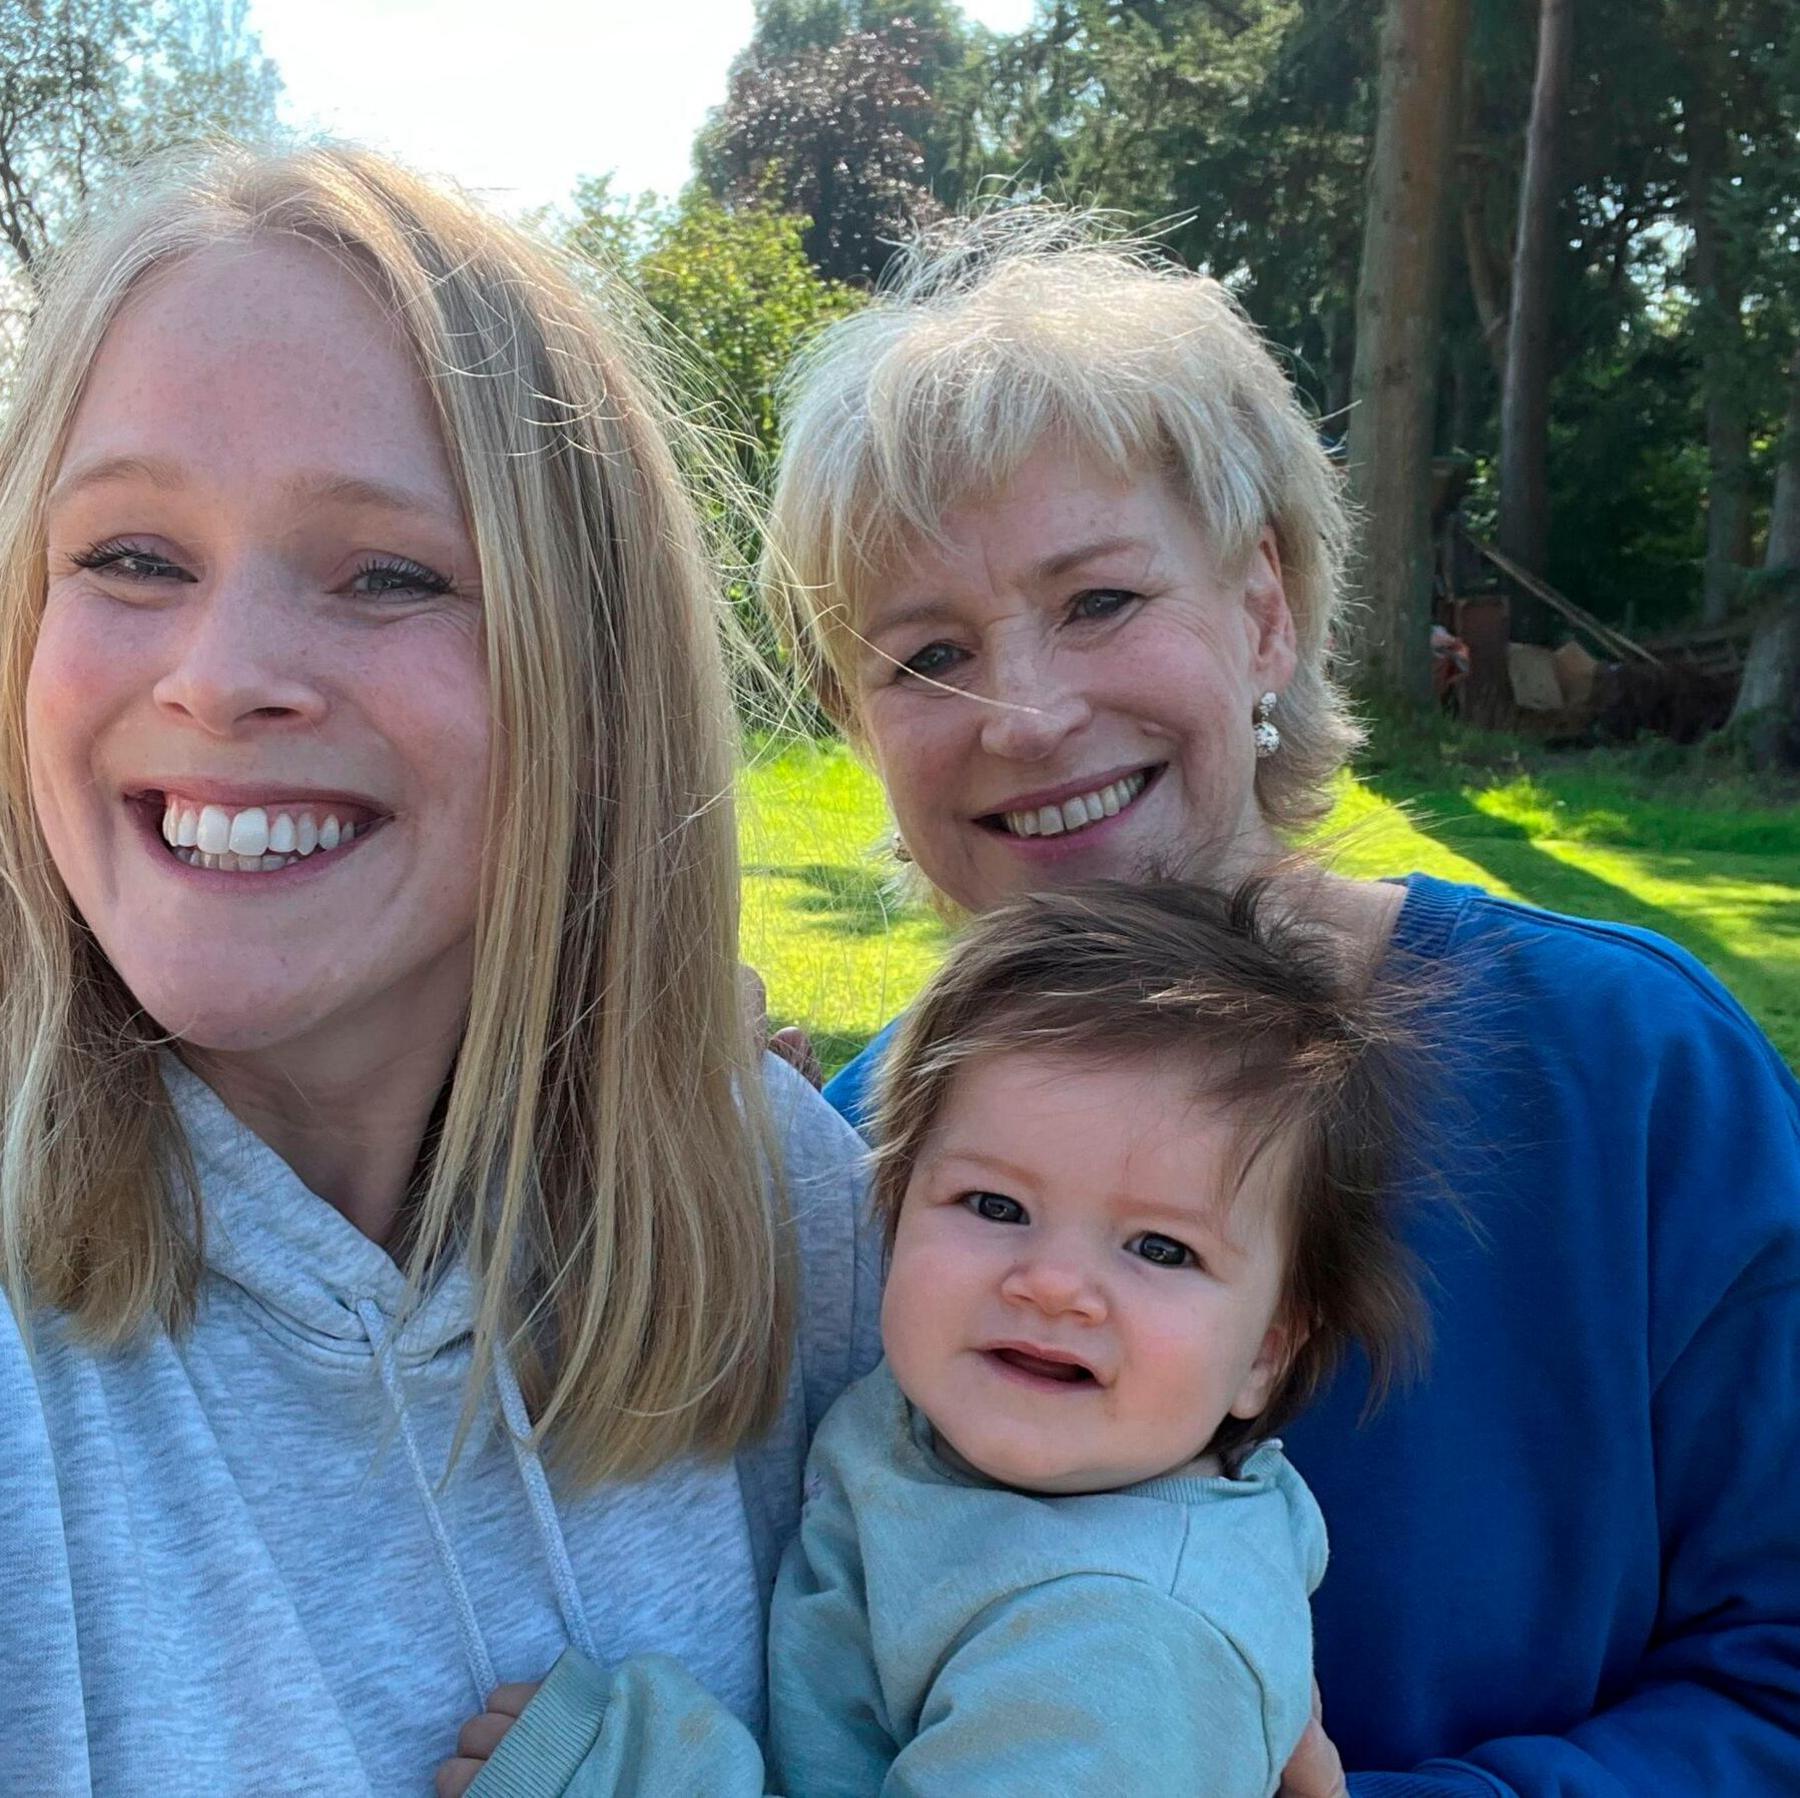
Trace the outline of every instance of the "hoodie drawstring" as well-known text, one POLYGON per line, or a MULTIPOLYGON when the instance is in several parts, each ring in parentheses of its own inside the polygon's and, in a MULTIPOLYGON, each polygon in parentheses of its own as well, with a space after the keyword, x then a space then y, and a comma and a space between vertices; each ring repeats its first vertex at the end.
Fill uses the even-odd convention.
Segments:
POLYGON ((388 1331, 378 1307, 371 1300, 358 1299, 353 1306, 370 1340, 381 1380, 395 1414, 441 1566, 449 1589, 466 1660, 475 1684, 477 1701, 482 1705, 499 1682, 475 1612, 474 1605, 437 1504, 410 1419, 390 1349, 388 1331))
MULTIPOLYGON (((509 1441, 543 1554, 549 1568, 559 1614, 570 1642, 595 1665, 600 1662, 548 1481, 533 1442, 533 1432, 516 1376, 505 1354, 495 1354, 494 1382, 509 1441)), ((398 1421, 410 1465, 452 1600, 465 1655, 482 1704, 498 1682, 468 1588, 450 1540, 410 1421, 385 1319, 371 1299, 356 1300, 355 1311, 369 1338, 383 1385, 398 1421)))
POLYGON ((559 1610, 570 1641, 591 1663, 600 1664, 566 1543, 540 1459, 533 1442, 533 1432, 516 1376, 505 1353, 495 1352, 494 1379, 516 1463, 528 1500, 543 1551, 550 1568, 559 1610))

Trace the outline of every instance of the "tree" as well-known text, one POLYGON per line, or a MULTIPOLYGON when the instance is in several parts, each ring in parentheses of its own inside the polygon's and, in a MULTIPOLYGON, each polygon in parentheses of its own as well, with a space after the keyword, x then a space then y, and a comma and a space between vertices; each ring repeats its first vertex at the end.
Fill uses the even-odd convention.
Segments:
POLYGON ((248 25, 248 0, 0 0, 0 236, 17 271, 28 279, 38 261, 102 178, 153 150, 215 132, 262 135, 273 130, 280 78, 248 25))
POLYGON ((1538 49, 1513 261, 1500 423, 1500 548, 1530 573, 1543 574, 1549 529, 1546 466, 1549 428, 1550 324, 1553 230, 1561 195, 1557 168, 1559 139, 1565 115, 1573 0, 1541 0, 1538 49))
POLYGON ((1364 176, 1373 111, 1374 35, 1363 8, 1330 0, 1156 0, 1056 0, 1026 32, 981 46, 979 72, 947 93, 934 137, 962 161, 939 184, 948 195, 973 193, 991 171, 1030 189, 1161 223, 1161 239, 1183 260, 1225 281, 1275 341, 1292 353, 1295 376, 1323 411, 1340 415, 1349 397, 1355 295, 1353 273, 1361 235, 1364 176))
POLYGON ((776 397, 779 379, 808 335, 857 303, 850 289, 820 277, 806 258, 806 219, 756 206, 730 211, 705 194, 691 190, 653 233, 633 270, 645 299, 671 329, 679 347, 694 358, 703 394, 724 414, 723 422, 740 434, 746 450, 746 472, 757 476, 773 456, 778 440, 776 397))
POLYGON ((1768 601, 1754 628, 1730 728, 1747 739, 1753 760, 1800 769, 1800 349, 1796 350, 1790 374, 1789 399, 1777 471, 1761 582, 1768 601))
POLYGON ((939 211, 928 188, 924 138, 933 103, 922 78, 946 56, 940 35, 900 18, 849 31, 831 41, 815 41, 850 18, 849 10, 827 5, 781 7, 766 14, 776 30, 772 41, 755 40, 734 68, 726 101, 704 129, 696 146, 696 165, 703 185, 728 206, 765 206, 806 218, 805 251, 825 278, 864 286, 874 281, 907 228, 939 211))
POLYGON ((757 481, 777 445, 776 395, 781 375, 811 332, 858 303, 852 290, 818 276, 803 248, 808 220, 761 205, 728 209, 696 185, 670 206, 646 194, 630 200, 613 193, 608 177, 581 180, 569 211, 539 220, 604 271, 622 274, 660 322, 660 335, 674 362, 674 374, 692 408, 736 439, 743 475, 757 481))
POLYGON ((1428 700, 1431 561, 1429 506, 1432 427, 1436 395, 1448 182, 1468 17, 1466 0, 1387 0, 1380 40, 1380 93, 1358 293, 1356 347, 1349 440, 1349 482, 1366 521, 1361 570, 1369 610, 1353 650, 1357 682, 1364 690, 1420 707, 1428 700))

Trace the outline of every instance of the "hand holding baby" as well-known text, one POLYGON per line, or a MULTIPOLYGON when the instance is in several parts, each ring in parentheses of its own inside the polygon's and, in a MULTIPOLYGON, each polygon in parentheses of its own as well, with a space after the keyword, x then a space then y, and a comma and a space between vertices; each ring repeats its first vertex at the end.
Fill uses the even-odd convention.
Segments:
POLYGON ((489 1693, 484 1711, 468 1720, 458 1734, 456 1756, 441 1764, 434 1779, 437 1798, 462 1798, 505 1736, 538 1691, 539 1683, 502 1684, 489 1693))

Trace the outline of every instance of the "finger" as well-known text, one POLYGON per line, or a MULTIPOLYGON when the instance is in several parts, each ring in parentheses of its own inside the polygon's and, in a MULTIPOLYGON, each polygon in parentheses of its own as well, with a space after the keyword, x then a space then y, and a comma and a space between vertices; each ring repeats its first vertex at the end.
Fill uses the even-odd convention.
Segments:
POLYGON ((1316 1716, 1307 1725, 1284 1771, 1278 1798, 1348 1798, 1348 1788, 1338 1753, 1316 1716))
POLYGON ((520 1716, 539 1690, 541 1682, 517 1682, 498 1686, 487 1696, 486 1711, 498 1713, 514 1719, 520 1716))
POLYGON ((771 1051, 794 1067, 815 1087, 823 1086, 822 1067, 807 1033, 798 1026, 789 1026, 775 1032, 766 1045, 771 1051))
POLYGON ((457 1739, 457 1751, 460 1756, 483 1760, 491 1756, 501 1740, 516 1720, 515 1716, 488 1711, 470 1719, 462 1726, 457 1739))
POLYGON ((462 1798, 485 1763, 481 1760, 458 1758, 442 1763, 437 1772, 434 1784, 437 1798, 462 1798))

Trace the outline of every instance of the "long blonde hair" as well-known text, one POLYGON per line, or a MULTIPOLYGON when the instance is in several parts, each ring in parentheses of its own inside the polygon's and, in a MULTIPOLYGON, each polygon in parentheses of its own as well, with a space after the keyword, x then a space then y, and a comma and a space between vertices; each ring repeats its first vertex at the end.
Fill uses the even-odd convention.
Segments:
POLYGON ((771 1192, 770 1137, 736 987, 736 876, 730 713, 717 637, 721 614, 702 535, 669 445, 670 420, 633 331, 599 309, 543 246, 366 152, 331 148, 275 156, 228 148, 151 176, 73 244, 47 281, 0 435, 0 1207, 5 1283, 16 1304, 63 1307, 91 1341, 121 1343, 153 1316, 176 1329, 192 1316, 200 1279, 200 1199, 158 1071, 155 1035, 59 886, 29 803, 23 699, 44 593, 43 511, 70 422, 108 325, 148 273, 211 245, 275 233, 324 248, 391 311, 430 387, 480 559, 495 752, 470 1014, 423 1176, 412 1236, 415 1277, 460 1245, 482 1278, 474 1378, 509 1352, 560 1461, 582 1482, 643 1472, 684 1451, 725 1453, 773 1416, 785 1385, 793 1304, 791 1244, 771 1192))
POLYGON ((855 743, 860 735, 853 668, 869 594, 919 542, 935 542, 946 510, 1000 490, 1036 448, 1053 443, 1124 476, 1159 469, 1174 483, 1224 569, 1246 561, 1265 526, 1274 531, 1299 661, 1280 706, 1281 754, 1257 763, 1255 796, 1273 826, 1296 829, 1330 809, 1329 781, 1362 738, 1330 671, 1333 629, 1341 612, 1349 525, 1340 483, 1288 378, 1228 290, 1120 237, 1102 215, 1044 207, 1006 208, 933 226, 893 260, 873 301, 814 337, 787 377, 781 443, 763 561, 763 594, 823 709, 855 743))

